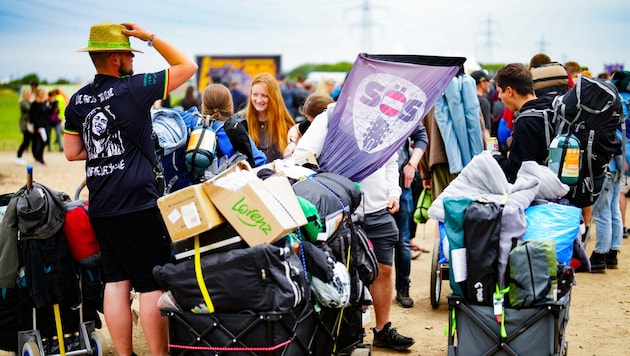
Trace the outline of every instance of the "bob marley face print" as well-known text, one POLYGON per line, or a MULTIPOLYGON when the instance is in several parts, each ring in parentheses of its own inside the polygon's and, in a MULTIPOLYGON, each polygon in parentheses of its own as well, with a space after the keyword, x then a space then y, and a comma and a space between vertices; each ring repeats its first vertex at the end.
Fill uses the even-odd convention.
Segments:
POLYGON ((103 110, 108 110, 108 116, 99 108, 96 108, 89 113, 83 124, 83 139, 89 159, 104 158, 120 155, 124 153, 124 149, 120 131, 113 127, 109 119, 115 120, 114 115, 109 110, 107 105, 103 110))

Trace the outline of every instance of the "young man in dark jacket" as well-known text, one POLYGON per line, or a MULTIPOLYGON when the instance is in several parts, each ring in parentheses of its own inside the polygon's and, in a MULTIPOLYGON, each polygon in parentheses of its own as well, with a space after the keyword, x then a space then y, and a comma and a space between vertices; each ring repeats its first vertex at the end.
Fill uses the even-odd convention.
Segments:
POLYGON ((515 112, 513 133, 507 157, 500 155, 494 155, 509 181, 513 184, 523 161, 535 161, 540 164, 545 164, 548 156, 548 147, 545 129, 545 121, 541 116, 534 113, 528 113, 529 109, 542 109, 550 107, 552 98, 547 96, 537 98, 534 92, 531 71, 522 64, 514 63, 505 66, 499 70, 495 77, 499 96, 507 108, 515 112))

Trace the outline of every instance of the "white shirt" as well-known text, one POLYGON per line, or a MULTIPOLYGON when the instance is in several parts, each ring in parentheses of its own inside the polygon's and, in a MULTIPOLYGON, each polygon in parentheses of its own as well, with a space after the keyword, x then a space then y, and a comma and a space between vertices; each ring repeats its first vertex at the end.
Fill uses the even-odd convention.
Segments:
MULTIPOLYGON (((387 208, 390 197, 399 200, 401 193, 401 189, 399 185, 398 155, 396 152, 384 165, 359 183, 363 194, 363 199, 358 210, 367 214, 387 208)), ((325 139, 328 132, 328 113, 325 111, 315 118, 308 129, 297 143, 294 153, 296 155, 311 152, 313 152, 318 159, 322 151, 325 139)), ((328 110, 333 111, 335 103, 328 105, 328 110)))

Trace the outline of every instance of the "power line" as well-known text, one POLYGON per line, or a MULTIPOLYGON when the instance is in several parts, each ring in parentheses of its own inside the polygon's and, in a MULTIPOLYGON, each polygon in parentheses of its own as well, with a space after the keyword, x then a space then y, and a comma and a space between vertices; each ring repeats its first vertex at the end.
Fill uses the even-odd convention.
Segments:
MULTIPOLYGON (((361 51, 369 53, 373 50, 372 43, 372 30, 375 25, 380 25, 379 23, 375 23, 372 19, 372 13, 373 9, 383 7, 376 7, 370 3, 370 0, 363 0, 363 2, 360 6, 351 8, 345 10, 344 13, 353 10, 359 9, 361 12, 361 20, 358 25, 361 29, 361 51)), ((356 24, 352 26, 358 26, 356 24)))

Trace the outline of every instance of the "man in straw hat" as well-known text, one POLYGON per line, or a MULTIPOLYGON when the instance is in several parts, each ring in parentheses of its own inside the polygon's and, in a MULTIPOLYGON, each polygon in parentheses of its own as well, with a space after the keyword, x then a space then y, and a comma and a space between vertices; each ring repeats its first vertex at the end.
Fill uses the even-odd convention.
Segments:
POLYGON ((132 348, 132 316, 129 300, 131 288, 140 293, 140 320, 152 355, 167 355, 168 320, 160 315, 157 303, 162 292, 152 277, 152 267, 170 262, 170 240, 157 207, 158 190, 152 168, 152 163, 136 145, 142 145, 146 152, 153 153, 154 145, 151 135, 152 130, 150 107, 156 100, 166 98, 169 93, 187 81, 197 71, 197 65, 184 53, 159 36, 133 23, 101 23, 91 27, 88 45, 77 51, 88 52, 96 70, 94 81, 77 91, 69 101, 66 111, 64 154, 69 161, 86 160, 86 179, 89 192, 90 218, 100 246, 105 274, 104 314, 117 354, 123 356, 134 355, 132 348), (149 49, 155 48, 171 67, 158 72, 133 75, 134 52, 142 52, 131 47, 129 36, 147 42, 149 49), (103 130, 95 130, 95 125, 103 125, 105 121, 104 133, 121 147, 108 149, 105 154, 95 148, 103 130), (100 120, 104 114, 108 120, 100 120), (134 144, 130 138, 137 140, 134 144))

